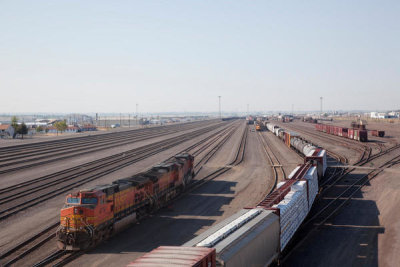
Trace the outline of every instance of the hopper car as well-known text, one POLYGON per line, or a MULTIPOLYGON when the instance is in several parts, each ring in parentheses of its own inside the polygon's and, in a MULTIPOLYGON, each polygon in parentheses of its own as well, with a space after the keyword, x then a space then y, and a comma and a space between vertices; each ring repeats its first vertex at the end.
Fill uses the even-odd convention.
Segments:
POLYGON ((341 136, 350 139, 356 140, 362 142, 367 142, 368 140, 368 134, 367 130, 355 128, 349 128, 336 126, 332 125, 322 124, 316 124, 315 126, 317 131, 318 131, 338 136, 341 136))
POLYGON ((100 185, 90 188, 78 191, 67 195, 64 207, 61 209, 60 220, 60 226, 56 233, 58 247, 63 250, 82 250, 93 246, 129 225, 140 219, 144 216, 164 206, 173 198, 179 194, 188 186, 192 179, 194 174, 193 165, 194 157, 187 153, 183 153, 177 155, 171 159, 155 166, 144 172, 123 179, 115 180, 112 184, 100 185))

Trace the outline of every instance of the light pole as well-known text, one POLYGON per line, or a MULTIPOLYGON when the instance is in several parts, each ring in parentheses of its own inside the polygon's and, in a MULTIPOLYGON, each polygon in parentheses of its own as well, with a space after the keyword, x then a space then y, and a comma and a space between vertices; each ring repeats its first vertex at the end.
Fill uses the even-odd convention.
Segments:
POLYGON ((219 117, 221 120, 221 96, 218 96, 219 100, 219 117))
POLYGON ((136 127, 138 124, 138 105, 136 102, 136 127))
POLYGON ((323 111, 322 106, 323 98, 321 95, 320 100, 320 118, 322 118, 322 109, 323 111))

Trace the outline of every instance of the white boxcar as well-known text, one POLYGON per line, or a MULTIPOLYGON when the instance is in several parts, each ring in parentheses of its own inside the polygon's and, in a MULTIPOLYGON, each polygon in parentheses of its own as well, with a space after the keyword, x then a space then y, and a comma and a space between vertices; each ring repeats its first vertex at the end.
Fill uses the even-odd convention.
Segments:
POLYGON ((311 151, 307 154, 305 159, 314 163, 317 167, 318 177, 321 178, 325 174, 327 167, 326 150, 319 148, 318 148, 313 151, 311 151))
POLYGON ((284 251, 284 249, 299 227, 308 213, 307 186, 306 181, 298 181, 292 185, 291 190, 284 198, 282 201, 272 207, 280 210, 280 227, 281 231, 280 242, 280 249, 284 251))

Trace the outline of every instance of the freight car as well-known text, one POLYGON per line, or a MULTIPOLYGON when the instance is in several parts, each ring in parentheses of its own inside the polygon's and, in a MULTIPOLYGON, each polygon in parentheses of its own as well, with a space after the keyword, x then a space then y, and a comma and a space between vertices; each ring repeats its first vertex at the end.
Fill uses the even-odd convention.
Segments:
POLYGON ((338 136, 341 136, 346 138, 355 140, 363 142, 367 142, 368 140, 368 134, 367 130, 360 129, 354 128, 347 128, 324 124, 316 124, 315 126, 317 131, 319 131, 338 136))
POLYGON ((184 266, 207 267, 216 267, 216 260, 215 249, 210 248, 198 247, 188 247, 166 246, 161 246, 157 248, 139 258, 133 262, 127 265, 127 267, 161 267, 184 266))
MULTIPOLYGON (((215 249, 216 255, 216 266, 227 267, 256 266, 266 266, 277 261, 282 252, 283 252, 306 217, 312 206, 318 192, 318 180, 316 167, 308 162, 298 166, 289 176, 289 180, 279 183, 277 188, 254 207, 243 209, 194 238, 186 243, 181 247, 176 247, 173 251, 180 250, 185 251, 190 247, 194 249, 204 248, 215 249)), ((142 257, 127 266, 148 266, 139 264, 143 262, 143 258, 150 258, 153 251, 142 257)), ((156 266, 167 266, 168 261, 165 255, 162 255, 162 264, 156 266)), ((177 259, 186 258, 186 254, 182 253, 182 255, 176 255, 177 259)), ((205 266, 203 265, 182 265, 180 266, 205 266)), ((176 259, 174 257, 170 257, 171 261, 176 259)))
POLYGON ((149 170, 132 176, 127 178, 117 180, 110 184, 96 186, 92 188, 79 191, 68 195, 64 206, 61 210, 60 226, 57 232, 57 244, 60 249, 69 250, 79 250, 88 248, 100 242, 107 237, 140 219, 144 215, 152 212, 165 205, 169 200, 173 198, 185 189, 191 181, 194 175, 193 166, 194 157, 187 153, 182 153, 177 155, 172 159, 155 166, 149 170))
POLYGON ((385 131, 375 130, 369 130, 371 131, 371 135, 373 136, 380 137, 384 137, 385 135, 385 131))
POLYGON ((312 162, 318 169, 318 177, 322 178, 325 173, 327 167, 326 152, 325 150, 318 147, 301 138, 298 134, 294 132, 290 132, 284 129, 277 126, 268 124, 267 128, 274 133, 278 133, 278 137, 283 140, 284 143, 289 147, 293 149, 304 156, 305 156, 305 163, 308 161, 312 162))

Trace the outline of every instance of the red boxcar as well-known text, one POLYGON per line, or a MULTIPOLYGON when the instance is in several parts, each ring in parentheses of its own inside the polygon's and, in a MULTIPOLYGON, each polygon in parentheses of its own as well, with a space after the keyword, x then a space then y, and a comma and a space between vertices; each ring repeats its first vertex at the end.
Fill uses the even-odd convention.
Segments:
POLYGON ((215 248, 197 247, 189 247, 167 246, 161 246, 157 248, 137 259, 133 262, 127 265, 127 267, 170 267, 174 266, 191 267, 216 267, 216 252, 215 248))
POLYGON ((368 134, 367 130, 358 130, 359 132, 358 139, 356 139, 362 142, 367 142, 368 140, 368 134))
POLYGON ((368 140, 368 135, 366 130, 354 129, 349 129, 348 132, 348 138, 356 140, 363 142, 367 142, 368 140))
POLYGON ((338 136, 340 127, 334 126, 334 135, 338 136))
POLYGON ((348 138, 350 139, 354 139, 354 129, 348 129, 348 138))
POLYGON ((345 128, 339 127, 339 130, 338 135, 344 137, 346 137, 347 139, 348 135, 348 128, 345 128))
POLYGON ((385 131, 371 130, 371 132, 372 136, 383 137, 385 136, 385 131))

